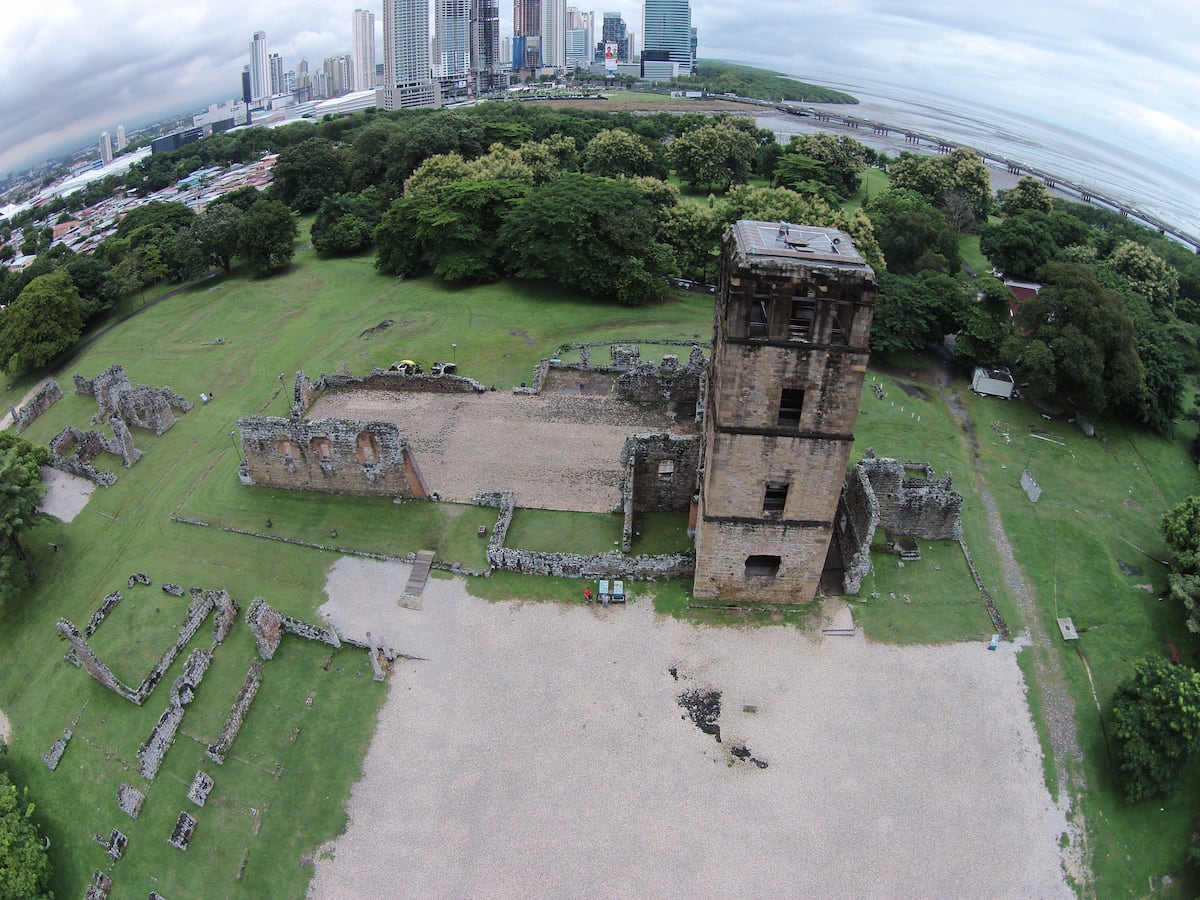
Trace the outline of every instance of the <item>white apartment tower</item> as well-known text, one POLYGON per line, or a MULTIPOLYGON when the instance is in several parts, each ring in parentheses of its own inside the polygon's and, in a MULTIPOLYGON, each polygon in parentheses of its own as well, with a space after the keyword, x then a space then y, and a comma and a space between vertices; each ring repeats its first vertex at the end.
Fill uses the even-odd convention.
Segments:
POLYGON ((256 105, 270 97, 270 69, 267 39, 264 31, 256 31, 249 45, 250 62, 249 67, 251 103, 256 105))
POLYGON ((108 165, 112 160, 112 147, 109 133, 106 131, 100 134, 99 139, 99 151, 101 160, 104 165, 108 165))
POLYGON ((470 47, 470 24, 471 0, 435 0, 435 56, 434 65, 437 76, 444 81, 455 82, 467 80, 471 68, 470 47))
POLYGON ((383 11, 384 52, 384 83, 379 96, 380 104, 385 110, 437 105, 437 95, 431 78, 429 28, 429 7, 426 0, 384 0, 383 11))
POLYGON ((565 46, 566 20, 566 9, 565 0, 541 0, 541 32, 542 62, 545 67, 560 70, 566 67, 565 46))
POLYGON ((277 53, 270 53, 268 59, 270 75, 270 94, 274 96, 284 92, 284 71, 282 57, 277 53))
POLYGON ((358 91, 372 89, 375 85, 376 58, 375 47, 375 18, 372 12, 357 8, 353 14, 353 42, 352 89, 358 91))
POLYGON ((124 125, 120 123, 117 127, 116 150, 119 151, 124 149, 128 144, 124 125))

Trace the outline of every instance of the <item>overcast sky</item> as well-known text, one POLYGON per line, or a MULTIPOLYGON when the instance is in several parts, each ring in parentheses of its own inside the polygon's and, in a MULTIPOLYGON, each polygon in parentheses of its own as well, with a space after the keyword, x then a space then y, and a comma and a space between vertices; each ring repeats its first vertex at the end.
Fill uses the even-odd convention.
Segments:
MULTIPOLYGON (((824 4, 784 0, 694 0, 692 7, 702 57, 743 61, 818 79, 856 76, 950 95, 1025 114, 1157 158, 1167 167, 1194 174, 1200 159, 1200 133, 1195 114, 1200 105, 1200 14, 1194 0, 1013 0, 988 4, 958 0, 845 0, 824 4)), ((240 78, 252 32, 262 30, 289 70, 303 57, 318 67, 324 56, 351 51, 351 13, 357 5, 373 10, 381 28, 380 4, 349 0, 298 3, 293 0, 92 0, 43 0, 7 3, 0 17, 0 174, 39 161, 58 151, 95 142, 99 133, 123 123, 129 130, 172 112, 184 112, 240 95, 240 78)), ((609 0, 595 11, 618 10, 641 39, 641 3, 609 0)), ((501 0, 502 32, 511 34, 511 0, 501 0)))

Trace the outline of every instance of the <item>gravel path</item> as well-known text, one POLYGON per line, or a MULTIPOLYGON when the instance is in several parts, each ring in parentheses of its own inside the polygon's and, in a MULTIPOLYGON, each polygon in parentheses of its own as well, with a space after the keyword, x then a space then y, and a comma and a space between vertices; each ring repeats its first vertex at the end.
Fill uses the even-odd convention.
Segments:
POLYGON ((609 396, 545 393, 538 395, 518 395, 500 391, 481 394, 383 393, 368 391, 326 392, 309 411, 310 418, 333 417, 394 422, 411 448, 428 488, 445 500, 469 503, 477 491, 513 490, 521 507, 606 512, 620 504, 620 453, 626 436, 635 432, 672 430, 675 419, 662 409, 637 406, 609 396))
POLYGON ((83 510, 96 486, 93 481, 50 467, 41 467, 42 479, 47 483, 47 492, 38 509, 64 522, 70 522, 83 510))
POLYGON ((11 725, 5 714, 0 709, 0 742, 8 743, 11 733, 11 725))
MULTIPOLYGON (((938 365, 936 375, 937 386, 942 398, 952 412, 966 427, 972 453, 975 486, 987 516, 989 536, 1000 557, 1006 587, 1018 607, 1029 643, 1035 676, 1034 688, 1039 694, 1055 765, 1059 801, 1065 811, 1070 809, 1072 796, 1085 790, 1081 768, 1082 757, 1076 725, 1076 708, 1057 654, 1052 646, 1038 609, 1036 591, 1017 562, 998 510, 978 463, 978 439, 975 433, 975 425, 960 397, 952 390, 950 376, 944 365, 938 365)), ((1076 848, 1068 861, 1073 876, 1080 882, 1086 881, 1086 871, 1082 863, 1082 841, 1087 832, 1082 812, 1076 808, 1071 824, 1072 845, 1076 848)))
POLYGON ((906 648, 871 644, 860 638, 817 638, 786 628, 701 628, 656 615, 647 597, 610 610, 542 603, 489 603, 469 597, 462 579, 429 581, 421 612, 401 608, 379 591, 398 575, 365 560, 341 561, 331 571, 326 610, 347 627, 385 633, 395 649, 425 659, 397 661, 360 783, 352 790, 347 831, 318 862, 310 893, 316 899, 388 895, 434 897, 957 896, 1070 897, 1057 841, 1068 825, 1044 787, 1038 746, 1012 644, 991 653, 978 644, 906 648), (676 702, 688 690, 721 691, 720 741, 698 729, 676 702), (767 768, 730 756, 742 745, 767 768))

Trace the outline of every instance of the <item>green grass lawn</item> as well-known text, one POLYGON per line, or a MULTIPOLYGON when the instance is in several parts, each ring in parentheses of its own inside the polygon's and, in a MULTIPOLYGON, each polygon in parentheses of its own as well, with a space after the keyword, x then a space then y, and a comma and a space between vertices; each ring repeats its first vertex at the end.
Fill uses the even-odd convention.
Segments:
MULTIPOLYGON (((345 800, 361 763, 384 691, 370 680, 364 654, 287 639, 265 672, 264 685, 230 758, 222 768, 204 762, 202 748, 219 730, 253 653, 248 631, 239 625, 221 647, 137 822, 119 813, 114 792, 123 780, 146 786, 128 767, 167 701, 161 686, 141 709, 131 706, 64 661, 54 622, 64 616, 82 627, 106 593, 120 588, 127 598, 95 635, 95 645, 121 677, 137 682, 170 642, 185 603, 158 590, 162 581, 228 590, 244 607, 257 595, 288 614, 314 621, 334 553, 224 531, 261 529, 269 515, 275 536, 328 544, 369 552, 399 555, 429 547, 442 559, 479 566, 484 549, 476 527, 494 524, 495 510, 452 505, 299 494, 240 486, 230 432, 243 414, 287 415, 294 371, 368 370, 402 356, 430 362, 456 355, 462 373, 503 390, 528 379, 538 359, 575 340, 709 338, 713 297, 683 292, 638 310, 577 296, 550 285, 515 283, 455 289, 427 278, 398 282, 375 274, 371 257, 322 261, 303 251, 287 274, 273 279, 219 278, 152 306, 107 332, 54 374, 69 393, 24 434, 42 445, 67 424, 87 429, 96 403, 69 391, 73 372, 91 377, 120 362, 133 382, 168 386, 196 401, 201 390, 213 394, 161 438, 138 431, 134 441, 146 455, 111 487, 98 489, 75 522, 40 524, 27 543, 40 577, 23 598, 0 609, 0 706, 15 726, 9 764, 37 802, 36 820, 51 835, 58 896, 81 896, 93 870, 110 866, 92 835, 118 827, 131 837, 126 857, 112 867, 117 896, 301 896, 311 872, 301 859, 343 829, 345 800), (165 844, 197 767, 217 780, 187 855, 165 844), (57 772, 48 772, 39 757, 67 726, 76 733, 57 772), (154 586, 126 588, 131 572, 148 573, 154 586), (210 527, 177 524, 176 515, 209 521, 210 527)), ((1087 792, 1075 800, 1088 825, 1097 896, 1145 894, 1148 876, 1173 875, 1178 895, 1195 893, 1182 864, 1200 772, 1188 772, 1187 790, 1166 803, 1127 807, 1116 792, 1084 659, 1103 707, 1134 661, 1174 640, 1190 662, 1200 647, 1183 626, 1182 611, 1163 601, 1166 552, 1156 524, 1163 511, 1200 485, 1185 447, 1195 431, 1185 426, 1174 441, 1102 420, 1094 440, 1063 420, 1047 421, 1022 404, 973 396, 961 378, 954 385, 975 423, 971 433, 954 419, 928 382, 927 357, 889 360, 907 378, 871 372, 861 406, 852 462, 872 446, 878 455, 930 463, 964 495, 963 528, 977 566, 1015 634, 1026 625, 1008 594, 976 485, 985 479, 1018 560, 1036 591, 1040 623, 1053 638, 1055 616, 1072 615, 1083 636, 1077 648, 1051 642, 1077 704, 1087 792), (1027 465, 1046 491, 1034 506, 1018 486, 1027 465), (884 380, 884 400, 870 392, 871 377, 884 380), (1121 563, 1143 570, 1126 576, 1121 563)), ((933 642, 983 639, 993 628, 971 590, 956 545, 922 543, 923 560, 900 569, 883 553, 854 613, 872 640, 933 642)), ((508 539, 512 546, 597 552, 620 540, 621 518, 519 511, 508 539)), ((687 583, 627 584, 633 600, 702 624, 809 622, 821 606, 784 614, 687 610, 687 583)), ((583 602, 579 581, 497 573, 468 585, 481 598, 583 602)), ((643 517, 635 552, 667 552, 687 546, 685 516, 643 517)), ((0 409, 18 403, 36 377, 0 389, 0 409)))
MULTIPOLYGON (((96 402, 71 391, 71 374, 95 375, 118 362, 135 384, 167 385, 197 404, 160 438, 138 430, 133 439, 145 456, 129 471, 107 455, 98 462, 117 471, 117 484, 99 489, 72 523, 46 522, 26 542, 39 576, 24 597, 0 608, 0 706, 15 728, 8 763, 37 803, 36 819, 51 837, 57 896, 81 896, 95 868, 111 869, 118 896, 301 896, 312 871, 301 859, 343 830, 345 803, 370 739, 384 690, 372 681, 365 654, 348 647, 336 651, 289 637, 265 668, 264 683, 229 760, 219 768, 203 758, 203 746, 219 732, 253 655, 251 635, 239 624, 217 654, 157 779, 148 786, 136 772, 136 753, 168 701, 162 684, 141 708, 125 702, 64 661, 54 621, 65 616, 82 628, 107 593, 120 588, 126 598, 94 636, 95 646, 120 677, 138 683, 173 639, 187 605, 159 589, 162 582, 227 590, 244 608, 258 595, 283 612, 315 622, 328 569, 338 554, 229 532, 223 526, 261 532, 269 515, 275 536, 398 556, 429 547, 442 560, 482 567, 485 542, 476 538, 477 525, 494 525, 495 509, 244 488, 235 477, 236 451, 229 433, 244 414, 288 415, 293 372, 301 368, 314 376, 342 365, 360 373, 404 355, 427 362, 450 357, 455 342, 461 372, 503 389, 528 380, 538 359, 570 341, 627 338, 688 338, 711 333, 712 297, 681 293, 666 302, 636 309, 579 297, 550 285, 508 283, 457 289, 426 278, 396 281, 376 274, 370 257, 322 261, 303 251, 286 274, 272 279, 218 278, 140 311, 95 340, 59 370, 32 375, 0 390, 0 407, 17 404, 39 375, 54 374, 67 394, 23 434, 43 445, 65 426, 89 428, 96 402), (199 821, 190 850, 183 855, 166 843, 179 810, 191 809, 199 821), (116 789, 125 780, 148 789, 146 806, 136 822, 117 809, 116 789), (131 838, 125 858, 113 865, 90 836, 118 827, 131 838), (216 788, 202 811, 185 801, 187 789, 198 767, 215 777, 216 788), (57 771, 50 774, 39 757, 68 726, 75 734, 57 771), (132 572, 146 572, 153 586, 126 587, 132 572), (173 522, 176 515, 210 522, 207 528, 173 522), (394 324, 364 337, 363 333, 387 319, 394 324), (197 401, 202 390, 215 398, 205 406, 197 401)), ((646 529, 645 541, 671 543, 678 522, 646 529)), ((503 576, 478 583, 493 591, 505 588, 503 576)), ((184 662, 180 655, 164 680, 168 687, 184 662)), ((548 595, 558 590, 553 579, 541 579, 548 595)), ((206 623, 193 645, 212 638, 206 623)))

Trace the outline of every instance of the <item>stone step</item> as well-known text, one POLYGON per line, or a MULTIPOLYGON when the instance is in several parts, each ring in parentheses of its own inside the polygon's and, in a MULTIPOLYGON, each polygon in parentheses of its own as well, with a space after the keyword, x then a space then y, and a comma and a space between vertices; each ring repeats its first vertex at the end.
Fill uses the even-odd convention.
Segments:
POLYGON ((421 609, 423 590, 427 582, 434 557, 434 551, 424 550, 418 553, 414 561, 409 578, 399 602, 401 606, 416 609, 421 609))

